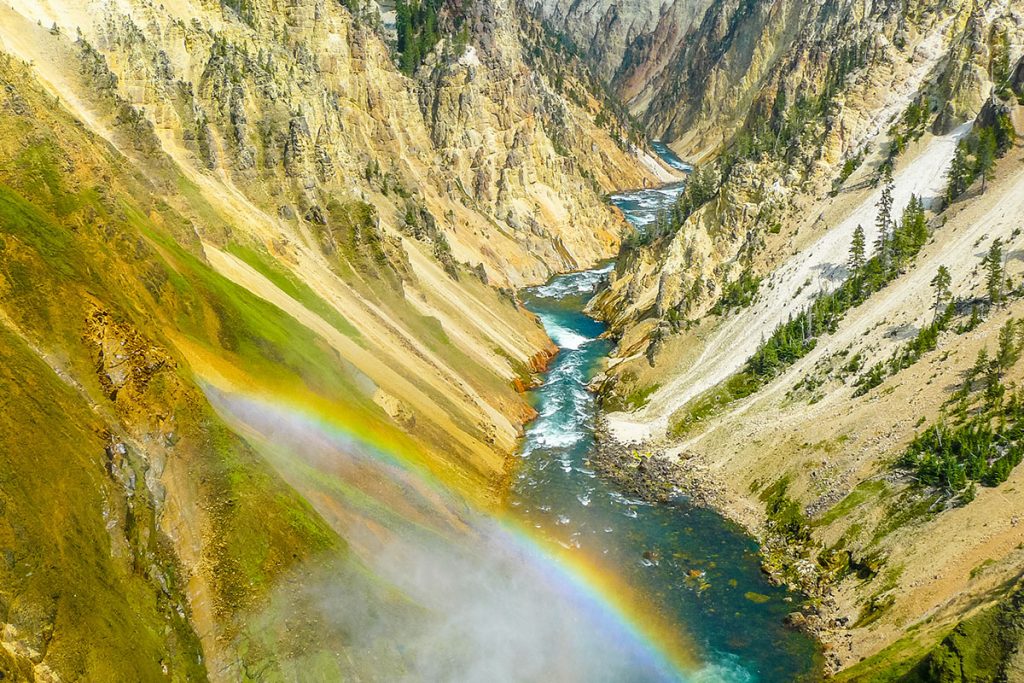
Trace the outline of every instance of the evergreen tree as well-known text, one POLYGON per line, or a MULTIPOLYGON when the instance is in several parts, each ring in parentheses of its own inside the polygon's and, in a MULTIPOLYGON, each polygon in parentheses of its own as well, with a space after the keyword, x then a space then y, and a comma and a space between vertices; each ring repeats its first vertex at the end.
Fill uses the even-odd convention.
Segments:
POLYGON ((967 155, 967 146, 965 141, 961 140, 958 144, 947 175, 946 204, 950 203, 966 191, 971 181, 971 167, 967 155))
POLYGON ((891 169, 887 167, 883 174, 883 189, 878 204, 878 214, 876 218, 876 226, 878 233, 875 244, 877 254, 884 269, 887 269, 890 263, 891 250, 890 235, 890 228, 892 221, 893 195, 894 184, 891 169))
POLYGON ((397 48, 399 52, 404 54, 409 47, 410 39, 412 35, 412 9, 406 0, 397 0, 396 7, 396 18, 397 48))
POLYGON ((927 240, 929 232, 923 204, 916 195, 912 195, 902 216, 899 226, 894 229, 891 241, 891 250, 895 269, 899 270, 906 261, 917 253, 927 240))
POLYGON ((902 227, 906 241, 911 251, 915 253, 928 241, 929 231, 923 201, 913 194, 903 216, 902 227))
POLYGON ((990 302, 997 305, 1002 299, 1003 273, 1003 252, 1001 240, 997 238, 992 243, 988 252, 983 260, 983 264, 986 270, 986 285, 990 302))
POLYGON ((1005 371, 1011 367, 1016 363, 1020 356, 1021 349, 1017 342, 1016 327, 1015 321, 1011 318, 1001 327, 998 338, 998 349, 996 357, 996 362, 1001 370, 1005 371))
POLYGON ((866 251, 865 253, 866 243, 863 227, 858 223, 854 231, 850 250, 849 265, 855 276, 860 273, 864 266, 866 257, 866 251))
POLYGON ((984 377, 985 383, 985 391, 984 393, 987 405, 990 409, 1000 404, 1005 392, 1005 388, 1001 381, 1001 369, 998 361, 990 361, 984 377))
POLYGON ((931 285, 935 291, 935 314, 937 318, 940 313, 943 302, 949 298, 950 294, 951 276, 948 269, 945 265, 941 265, 938 269, 936 275, 931 281, 931 285))
POLYGON ((998 149, 997 145, 996 132, 992 127, 985 127, 979 134, 978 140, 977 161, 977 170, 982 178, 982 193, 984 193, 986 188, 987 182, 992 177, 994 170, 994 164, 998 149))
POLYGON ((440 0, 396 0, 396 18, 397 48, 400 69, 408 75, 412 75, 441 38, 438 25, 437 8, 440 0))
POLYGON ((974 380, 979 377, 983 377, 987 372, 990 365, 989 355, 987 347, 983 347, 978 352, 975 363, 969 372, 966 385, 969 392, 973 389, 974 380))

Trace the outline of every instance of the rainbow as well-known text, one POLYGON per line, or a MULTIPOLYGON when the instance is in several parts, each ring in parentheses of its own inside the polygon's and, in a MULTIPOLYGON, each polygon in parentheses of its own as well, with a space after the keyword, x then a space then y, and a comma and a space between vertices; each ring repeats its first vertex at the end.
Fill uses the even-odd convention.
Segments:
POLYGON ((618 629, 627 633, 638 643, 646 647, 658 670, 665 673, 666 677, 683 678, 700 668, 693 642, 683 633, 682 626, 666 619, 628 584, 611 571, 580 552, 568 549, 539 537, 528 527, 511 518, 502 520, 503 527, 523 546, 533 549, 535 561, 550 568, 563 583, 571 586, 613 621, 618 629))
MULTIPOLYGON (((578 550, 570 550, 542 537, 508 511, 495 514, 455 493, 428 470, 420 457, 408 452, 410 441, 389 431, 385 425, 339 419, 336 412, 314 408, 301 402, 247 393, 230 393, 206 384, 205 389, 213 405, 226 420, 245 435, 273 439, 275 435, 254 425, 249 410, 254 409, 296 422, 309 434, 320 434, 373 461, 379 476, 396 479, 406 498, 410 489, 434 506, 450 532, 461 521, 473 533, 487 533, 492 540, 506 549, 509 555, 523 557, 533 575, 578 607, 589 623, 597 623, 648 667, 650 676, 668 680, 688 680, 697 675, 703 666, 696 654, 698 649, 679 624, 662 617, 659 611, 612 571, 578 550)), ((423 519, 412 522, 420 527, 423 519)))

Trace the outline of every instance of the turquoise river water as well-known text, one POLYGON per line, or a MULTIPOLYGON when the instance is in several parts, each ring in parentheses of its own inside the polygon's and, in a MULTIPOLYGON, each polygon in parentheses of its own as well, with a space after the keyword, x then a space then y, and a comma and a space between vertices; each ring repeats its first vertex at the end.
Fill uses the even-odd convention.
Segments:
MULTIPOLYGON (((560 350, 532 398, 540 415, 529 427, 522 450, 523 461, 509 501, 517 516, 543 536, 599 564, 640 596, 642 604, 659 620, 687 633, 699 663, 699 680, 780 682, 817 679, 820 655, 812 638, 784 626, 784 616, 800 607, 800 597, 770 584, 760 569, 757 544, 737 526, 711 510, 693 505, 683 495, 670 504, 653 504, 626 497, 594 471, 588 460, 594 449, 595 399, 586 387, 611 347, 601 336, 605 326, 581 312, 612 267, 561 276, 524 294, 526 306, 537 314, 560 350)), ((619 194, 611 197, 639 231, 653 221, 658 211, 673 202, 683 186, 675 186, 619 194)), ((639 671, 635 680, 648 680, 639 671)))

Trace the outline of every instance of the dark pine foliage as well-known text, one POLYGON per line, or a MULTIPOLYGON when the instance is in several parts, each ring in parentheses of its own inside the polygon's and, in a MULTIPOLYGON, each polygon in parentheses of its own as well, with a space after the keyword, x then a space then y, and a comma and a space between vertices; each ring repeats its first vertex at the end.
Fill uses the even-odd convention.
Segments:
POLYGON ((893 227, 883 246, 882 253, 877 253, 869 259, 836 289, 817 297, 810 306, 778 327, 748 361, 746 371, 760 378, 769 379, 814 349, 818 336, 834 333, 846 312, 862 303, 896 277, 908 260, 916 254, 928 239, 929 234, 922 204, 913 197, 899 224, 893 227))
POLYGON ((996 159, 1003 156, 1011 147, 1015 138, 1014 127, 1006 114, 1000 112, 993 125, 978 128, 959 141, 947 175, 947 188, 945 194, 946 204, 950 203, 964 193, 980 176, 983 181, 983 189, 996 159))
POLYGON ((743 308, 752 304, 757 294, 761 280, 748 269, 743 271, 738 279, 727 284, 722 295, 713 307, 712 314, 721 315, 733 309, 743 308))
POLYGON ((446 0, 396 0, 396 15, 397 49, 401 71, 411 76, 423 62, 444 35, 454 35, 457 46, 464 48, 469 36, 465 25, 465 10, 457 3, 446 3, 446 0))
POLYGON ((915 438, 898 461, 897 467, 911 471, 920 484, 938 489, 950 496, 959 495, 963 502, 970 502, 975 482, 988 486, 996 486, 1005 481, 1024 456, 1024 390, 1008 390, 1003 381, 1006 371, 1019 360, 1022 351, 1021 326, 1011 319, 1000 329, 998 349, 993 358, 983 349, 960 389, 951 398, 956 404, 952 422, 943 419, 915 438))

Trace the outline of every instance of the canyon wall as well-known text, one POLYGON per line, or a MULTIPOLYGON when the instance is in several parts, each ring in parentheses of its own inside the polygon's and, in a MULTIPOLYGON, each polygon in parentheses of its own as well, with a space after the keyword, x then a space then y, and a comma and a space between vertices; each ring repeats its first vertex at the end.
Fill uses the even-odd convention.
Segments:
POLYGON ((558 79, 527 62, 538 50, 521 43, 533 21, 507 3, 447 4, 444 17, 467 30, 440 38, 410 76, 399 68, 376 10, 330 2, 19 2, 0 7, 0 384, 5 398, 0 424, 0 619, 0 674, 15 680, 226 680, 305 673, 333 677, 400 677, 408 654, 362 637, 320 606, 313 587, 325 575, 399 622, 412 623, 423 611, 373 577, 350 549, 346 517, 330 507, 336 496, 379 491, 379 478, 341 472, 342 462, 316 461, 311 467, 269 452, 220 408, 228 396, 278 405, 345 435, 353 453, 376 449, 481 507, 498 504, 522 426, 534 413, 521 393, 555 350, 538 323, 517 301, 515 289, 614 255, 625 223, 600 197, 612 188, 658 182, 668 171, 623 137, 624 123, 587 89, 588 74, 563 67, 558 79))

